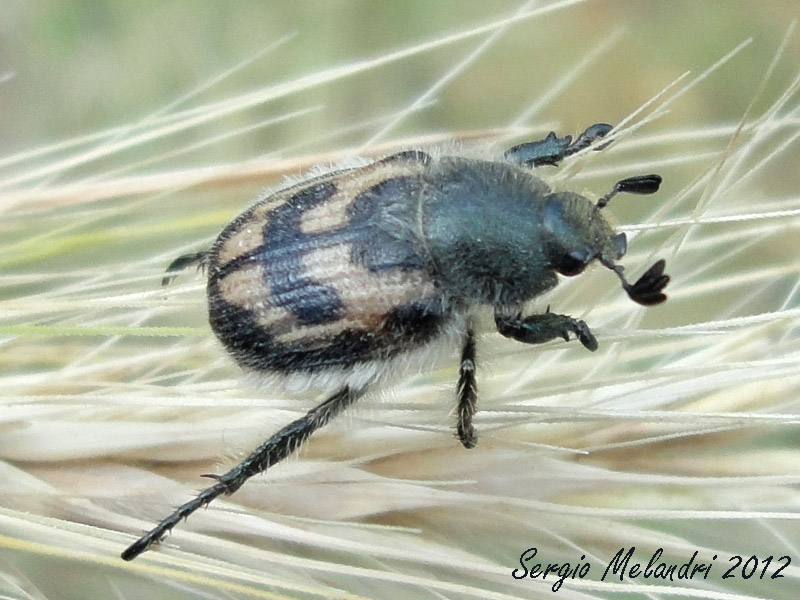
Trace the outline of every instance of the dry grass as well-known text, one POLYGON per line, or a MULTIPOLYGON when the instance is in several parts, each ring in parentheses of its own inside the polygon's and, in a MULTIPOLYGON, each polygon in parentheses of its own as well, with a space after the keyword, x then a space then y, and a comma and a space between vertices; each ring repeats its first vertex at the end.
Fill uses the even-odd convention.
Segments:
POLYGON ((536 546, 543 562, 591 562, 589 577, 567 581, 557 593, 563 598, 795 598, 797 567, 770 581, 780 555, 798 560, 800 294, 798 251, 800 227, 797 156, 800 116, 796 39, 775 24, 766 40, 754 19, 751 45, 733 26, 705 32, 714 41, 685 56, 700 34, 678 16, 649 27, 646 9, 636 3, 550 2, 538 7, 505 3, 478 15, 453 13, 440 23, 418 15, 410 32, 386 15, 385 37, 351 51, 346 61, 317 59, 317 69, 304 68, 305 45, 325 15, 301 23, 297 33, 251 42, 247 60, 220 76, 207 75, 194 92, 126 124, 0 158, 0 472, 0 596, 14 598, 317 598, 550 598, 552 581, 512 579, 522 551, 536 546), (670 301, 647 310, 631 303, 603 268, 569 281, 536 304, 586 319, 602 346, 592 355, 572 341, 527 348, 487 331, 481 339, 479 447, 467 453, 451 435, 455 365, 403 379, 398 386, 372 395, 310 442, 303 452, 182 524, 160 548, 129 564, 117 558, 124 547, 204 483, 198 474, 223 470, 282 424, 305 412, 316 399, 292 400, 241 385, 239 372, 214 341, 205 321, 202 277, 187 271, 166 291, 159 286, 165 265, 178 254, 203 248, 259 189, 320 162, 446 140, 445 130, 468 143, 505 145, 555 129, 570 134, 600 119, 621 124, 616 142, 603 153, 587 153, 551 174, 554 185, 601 195, 620 177, 655 171, 666 181, 657 197, 617 197, 611 209, 629 238, 628 273, 637 274, 659 256, 668 259, 670 301), (717 558, 708 578, 676 583, 653 580, 599 581, 606 564, 620 548, 634 546, 644 562, 660 546, 671 563, 717 558), (766 579, 721 579, 735 554, 774 559, 766 579), (296 55, 303 72, 262 80, 258 65, 282 64, 296 55), (394 86, 407 76, 407 92, 394 86))

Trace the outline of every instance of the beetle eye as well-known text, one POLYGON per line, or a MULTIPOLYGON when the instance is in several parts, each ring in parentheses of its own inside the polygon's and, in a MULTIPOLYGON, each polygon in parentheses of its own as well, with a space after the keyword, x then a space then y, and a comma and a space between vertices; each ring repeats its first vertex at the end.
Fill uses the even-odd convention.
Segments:
POLYGON ((554 267, 556 271, 565 276, 574 276, 579 274, 585 269, 587 261, 583 252, 573 252, 572 253, 563 255, 559 258, 554 267))

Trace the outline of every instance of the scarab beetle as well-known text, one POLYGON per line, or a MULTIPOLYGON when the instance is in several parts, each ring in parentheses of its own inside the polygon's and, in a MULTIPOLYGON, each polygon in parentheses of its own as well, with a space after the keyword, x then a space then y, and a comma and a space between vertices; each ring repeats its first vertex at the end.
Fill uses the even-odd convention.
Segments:
POLYGON ((556 313, 523 315, 523 304, 557 285, 557 275, 576 276, 595 260, 615 272, 631 299, 646 306, 664 302, 663 289, 669 281, 661 259, 631 285, 616 262, 626 253, 626 234, 615 232, 600 212, 616 193, 652 194, 662 181, 657 174, 622 179, 596 203, 573 192, 555 192, 533 173, 533 167, 556 164, 610 133, 611 125, 594 124, 574 140, 550 133, 545 139, 512 147, 499 160, 480 160, 454 156, 433 156, 418 150, 402 152, 361 166, 318 175, 267 194, 225 227, 209 251, 180 257, 168 267, 168 274, 197 262, 206 267, 209 322, 217 337, 242 368, 291 384, 309 382, 329 388, 331 396, 304 416, 282 428, 237 465, 135 542, 121 556, 128 561, 137 557, 184 518, 221 495, 234 493, 247 479, 284 459, 314 432, 355 401, 398 360, 424 350, 445 336, 460 336, 462 351, 456 397, 458 439, 468 449, 478 441, 472 422, 476 410, 475 339, 470 316, 478 306, 492 307, 497 330, 503 335, 531 345, 574 334, 587 350, 597 350, 597 341, 584 321, 556 313))

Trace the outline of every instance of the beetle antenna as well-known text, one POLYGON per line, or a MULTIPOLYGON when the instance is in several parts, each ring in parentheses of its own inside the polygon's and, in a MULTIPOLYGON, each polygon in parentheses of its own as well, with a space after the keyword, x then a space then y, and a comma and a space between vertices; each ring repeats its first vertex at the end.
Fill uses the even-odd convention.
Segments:
POLYGON ((665 260, 661 259, 652 265, 634 284, 630 284, 626 279, 623 273, 624 268, 609 261, 602 264, 612 270, 619 278, 624 289, 632 300, 644 306, 650 306, 659 304, 665 301, 667 297, 662 291, 669 281, 670 277, 664 273, 665 264, 665 260))
POLYGON ((641 176, 636 176, 618 181, 614 186, 611 192, 600 198, 597 202, 596 206, 600 209, 604 208, 614 196, 620 193, 628 193, 642 195, 647 195, 655 193, 658 189, 662 181, 661 175, 653 174, 641 176))

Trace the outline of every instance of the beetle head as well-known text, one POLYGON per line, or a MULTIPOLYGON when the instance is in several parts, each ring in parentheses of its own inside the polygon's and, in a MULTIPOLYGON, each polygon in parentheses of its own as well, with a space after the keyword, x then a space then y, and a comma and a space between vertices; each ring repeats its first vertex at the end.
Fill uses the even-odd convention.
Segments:
POLYGON ((577 194, 566 192, 551 194, 545 202, 542 225, 546 233, 546 251, 552 269, 565 276, 573 276, 582 273, 588 264, 594 260, 598 260, 617 275, 630 298, 639 304, 646 305, 658 304, 666 300, 666 296, 662 291, 669 281, 669 276, 664 273, 665 260, 659 260, 632 285, 624 278, 623 267, 615 263, 627 252, 627 240, 624 233, 616 233, 600 212, 617 193, 651 194, 657 191, 662 179, 656 174, 620 180, 610 193, 603 197, 594 205, 586 198, 577 194))
POLYGON ((573 276, 580 274, 592 260, 598 259, 602 262, 613 262, 623 257, 627 249, 626 234, 617 234, 605 219, 598 208, 583 196, 568 192, 550 194, 545 203, 542 223, 545 234, 547 256, 553 269, 562 275, 573 276))

